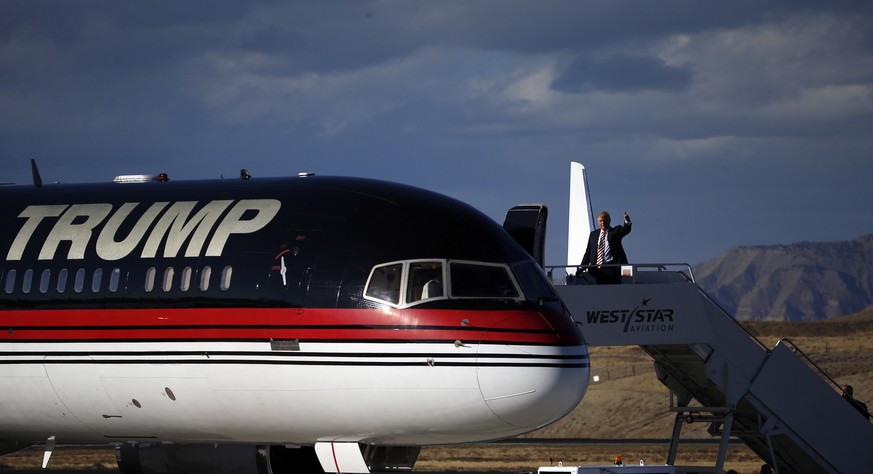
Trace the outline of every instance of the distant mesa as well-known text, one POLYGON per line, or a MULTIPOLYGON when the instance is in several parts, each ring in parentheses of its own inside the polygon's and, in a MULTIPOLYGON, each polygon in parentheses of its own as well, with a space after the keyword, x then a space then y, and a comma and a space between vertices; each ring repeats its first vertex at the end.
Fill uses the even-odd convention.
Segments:
POLYGON ((728 250, 724 255, 693 267, 696 282, 727 311, 740 320, 813 321, 856 313, 873 307, 873 233, 853 241, 833 242, 802 242, 788 245, 746 246, 728 250))

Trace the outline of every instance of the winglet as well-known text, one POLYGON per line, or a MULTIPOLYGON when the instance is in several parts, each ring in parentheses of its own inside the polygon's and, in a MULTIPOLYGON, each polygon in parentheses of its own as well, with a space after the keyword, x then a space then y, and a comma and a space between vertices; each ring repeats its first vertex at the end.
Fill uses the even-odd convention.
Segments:
POLYGON ((31 159, 31 164, 33 180, 34 185, 38 188, 41 188, 42 184, 42 180, 39 173, 35 160, 36 159, 31 159))
POLYGON ((594 222, 592 211, 585 167, 581 163, 571 162, 570 173, 570 194, 568 216, 568 244, 567 265, 579 265, 583 256, 589 233, 594 229, 594 222))

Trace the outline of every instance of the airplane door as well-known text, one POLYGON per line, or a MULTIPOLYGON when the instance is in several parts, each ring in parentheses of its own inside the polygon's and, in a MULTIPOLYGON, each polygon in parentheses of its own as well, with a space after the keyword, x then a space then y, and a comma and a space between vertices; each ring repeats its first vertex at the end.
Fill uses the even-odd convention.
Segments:
POLYGON ((275 254, 272 260, 267 285, 269 296, 278 305, 283 306, 302 307, 305 303, 306 297, 309 290, 312 275, 317 256, 311 243, 307 241, 307 235, 298 235, 292 244, 282 244, 275 254))
POLYGON ((508 211, 503 225, 504 229, 538 262, 540 266, 544 268, 544 254, 546 231, 546 223, 548 215, 548 208, 542 204, 528 204, 515 206, 508 211))

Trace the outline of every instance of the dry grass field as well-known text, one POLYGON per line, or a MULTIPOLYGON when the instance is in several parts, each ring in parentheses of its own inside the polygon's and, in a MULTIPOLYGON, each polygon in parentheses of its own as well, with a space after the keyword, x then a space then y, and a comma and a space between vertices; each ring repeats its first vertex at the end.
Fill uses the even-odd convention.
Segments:
MULTIPOLYGON (((599 439, 603 440, 670 439, 674 416, 668 410, 668 391, 655 377, 651 359, 637 347, 593 347, 591 351, 592 375, 599 375, 600 383, 591 383, 585 397, 575 411, 556 423, 524 436, 521 443, 427 447, 422 450, 416 471, 468 472, 488 470, 505 472, 534 471, 539 466, 562 461, 566 464, 609 464, 616 454, 622 454, 626 463, 638 463, 641 458, 651 465, 666 461, 668 447, 667 443, 534 443, 540 441, 559 439, 599 439)), ((854 385, 857 397, 873 408, 873 310, 859 314, 820 322, 791 323, 777 322, 749 322, 744 325, 769 348, 781 338, 789 338, 836 381, 854 385)), ((84 450, 57 448, 49 468, 75 467, 83 469, 114 468, 114 455, 112 449, 84 450)), ((678 464, 711 466, 715 464, 716 447, 710 444, 685 443, 680 446, 678 464)), ((726 467, 742 473, 756 474, 761 463, 753 453, 740 444, 730 446, 726 467)), ((28 450, 0 458, 0 469, 19 469, 39 467, 43 453, 38 450, 28 450)), ((710 438, 702 424, 683 427, 683 438, 710 438)))
MULTIPOLYGON (((487 444, 464 446, 431 447, 423 450, 416 467, 416 471, 474 472, 496 471, 509 473, 524 472, 536 472, 537 467, 554 465, 561 461, 565 465, 610 465, 619 453, 627 465, 638 464, 641 459, 647 464, 664 464, 668 450, 668 443, 594 443, 575 444, 521 444, 517 445, 487 444)), ((733 469, 740 473, 759 473, 761 462, 754 453, 741 444, 731 444, 725 469, 733 469)), ((685 447, 677 460, 677 465, 714 467, 718 450, 716 446, 695 444, 685 447)))
MULTIPOLYGON (((54 451, 47 470, 117 470, 117 466, 113 447, 91 448, 57 446, 54 451)), ((0 471, 7 470, 23 470, 40 469, 44 450, 40 447, 32 447, 0 458, 0 471)))

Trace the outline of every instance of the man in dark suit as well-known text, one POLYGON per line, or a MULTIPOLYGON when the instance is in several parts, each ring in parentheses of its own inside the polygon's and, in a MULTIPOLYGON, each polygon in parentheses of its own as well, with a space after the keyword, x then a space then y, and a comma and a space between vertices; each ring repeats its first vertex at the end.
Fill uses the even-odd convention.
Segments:
POLYGON ((854 407, 868 420, 870 420, 871 416, 866 405, 862 402, 854 398, 853 391, 853 386, 846 384, 841 387, 842 391, 840 396, 846 400, 854 407))
POLYGON ((589 267, 588 271, 596 279, 598 284, 611 284, 620 283, 620 268, 616 266, 600 266, 609 265, 628 264, 628 260, 622 245, 622 239, 632 231, 632 223, 626 210, 624 214, 624 224, 614 227, 610 226, 611 218, 608 212, 602 211, 598 214, 597 219, 600 229, 591 232, 584 256, 581 265, 596 265, 596 267, 589 267))

